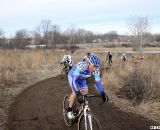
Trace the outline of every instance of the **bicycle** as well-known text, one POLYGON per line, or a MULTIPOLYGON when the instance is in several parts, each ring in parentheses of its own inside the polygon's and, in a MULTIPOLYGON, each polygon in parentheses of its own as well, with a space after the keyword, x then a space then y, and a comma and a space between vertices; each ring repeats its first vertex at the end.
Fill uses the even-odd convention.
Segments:
POLYGON ((78 113, 74 113, 76 110, 76 105, 74 105, 72 109, 73 109, 73 112, 75 116, 75 118, 71 120, 71 119, 68 118, 67 114, 67 110, 69 102, 69 95, 67 95, 64 97, 63 104, 63 114, 64 120, 67 126, 71 126, 72 125, 77 121, 78 121, 78 130, 100 130, 100 125, 97 119, 91 112, 91 110, 89 106, 89 101, 91 101, 91 98, 94 97, 101 97, 101 95, 99 94, 97 95, 83 95, 83 102, 80 106, 80 109, 78 113))
POLYGON ((71 70, 71 66, 67 66, 69 65, 65 66, 66 67, 62 68, 61 73, 61 78, 63 75, 67 75, 70 70, 71 70))
POLYGON ((63 75, 67 75, 69 71, 69 67, 66 67, 62 68, 61 73, 61 77, 63 75))
POLYGON ((122 58, 121 60, 121 64, 123 68, 127 63, 127 59, 126 58, 122 58))

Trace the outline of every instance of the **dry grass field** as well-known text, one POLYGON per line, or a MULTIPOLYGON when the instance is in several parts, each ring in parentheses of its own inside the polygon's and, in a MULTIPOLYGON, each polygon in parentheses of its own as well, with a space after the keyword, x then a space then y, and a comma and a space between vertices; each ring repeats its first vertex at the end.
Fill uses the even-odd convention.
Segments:
MULTIPOLYGON (((125 110, 133 111, 141 114, 148 118, 159 120, 160 114, 160 66, 160 55, 145 55, 145 59, 143 61, 137 60, 138 55, 135 55, 135 59, 132 59, 130 55, 126 64, 123 64, 120 59, 120 55, 116 54, 113 54, 113 65, 109 68, 106 61, 106 53, 98 53, 98 54, 102 60, 102 81, 108 94, 113 102, 121 108, 125 110)), ((55 76, 60 74, 61 66, 59 64, 64 54, 68 53, 64 50, 0 50, 0 118, 0 128, 2 128, 6 121, 7 117, 8 109, 11 104, 16 96, 20 93, 28 86, 35 82, 51 77, 55 76)), ((120 51, 131 50, 131 48, 89 48, 77 51, 71 54, 73 58, 74 63, 82 59, 87 51, 116 51, 114 50, 120 51)), ((145 50, 160 50, 159 48, 145 48, 145 50)))
POLYGON ((137 58, 133 59, 130 57, 127 62, 126 64, 121 63, 119 57, 115 56, 113 58, 113 66, 105 70, 103 78, 103 81, 105 85, 106 89, 111 97, 118 106, 125 110, 133 111, 137 113, 141 114, 146 117, 155 120, 160 121, 160 66, 160 55, 158 54, 156 55, 146 54, 144 60, 137 60, 137 58))
POLYGON ((0 50, 0 129, 2 129, 7 119, 9 105, 10 106, 14 100, 15 97, 25 89, 32 84, 41 80, 58 75, 60 72, 61 67, 59 63, 62 57, 65 53, 64 51, 54 50, 0 50))
MULTIPOLYGON (((85 48, 88 50, 93 51, 132 51, 133 49, 134 48, 128 47, 105 47, 102 45, 98 45, 98 47, 92 46, 91 44, 92 47, 85 48)), ((142 49, 145 51, 152 51, 150 50, 158 51, 156 50, 160 51, 160 47, 146 47, 142 49)))
POLYGON ((57 58, 61 56, 59 55, 63 55, 62 53, 57 51, 57 52, 46 50, 5 50, 1 50, 0 55, 0 84, 1 88, 8 86, 8 84, 13 82, 16 83, 18 82, 19 83, 23 82, 24 84, 28 80, 32 79, 32 75, 35 78, 39 76, 39 73, 42 73, 47 71, 51 71, 58 67, 58 63, 60 59, 57 58))

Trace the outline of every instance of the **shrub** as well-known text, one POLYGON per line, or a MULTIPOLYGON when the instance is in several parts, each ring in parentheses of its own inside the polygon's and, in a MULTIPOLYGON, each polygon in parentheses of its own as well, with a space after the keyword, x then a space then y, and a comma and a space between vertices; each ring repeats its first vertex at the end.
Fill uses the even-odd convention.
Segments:
POLYGON ((159 88, 160 80, 159 81, 160 77, 159 63, 155 61, 159 61, 158 60, 156 57, 153 61, 153 59, 146 62, 141 63, 139 66, 135 66, 135 70, 129 73, 129 74, 124 80, 122 86, 119 91, 118 94, 122 96, 124 96, 129 99, 134 101, 134 103, 141 103, 143 100, 144 102, 151 101, 160 101, 160 86, 159 88))

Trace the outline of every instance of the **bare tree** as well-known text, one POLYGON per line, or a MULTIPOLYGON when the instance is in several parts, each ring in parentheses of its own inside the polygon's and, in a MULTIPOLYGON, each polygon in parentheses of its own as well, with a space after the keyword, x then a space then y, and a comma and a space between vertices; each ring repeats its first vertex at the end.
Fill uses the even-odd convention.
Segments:
POLYGON ((0 30, 0 47, 4 45, 5 41, 4 31, 1 29, 0 30))
POLYGON ((32 40, 31 39, 30 32, 29 31, 25 29, 20 29, 22 30, 18 30, 16 33, 14 38, 13 39, 13 46, 19 48, 26 48, 24 47, 30 43, 28 42, 32 40))
POLYGON ((76 32, 77 36, 77 40, 79 40, 76 42, 81 43, 85 43, 86 42, 85 39, 86 30, 84 29, 78 29, 77 34, 76 32))
POLYGON ((57 25, 52 25, 50 33, 50 38, 51 48, 56 47, 56 43, 57 44, 61 42, 61 38, 60 27, 57 25))
POLYGON ((74 39, 76 39, 75 35, 77 30, 76 31, 75 27, 69 27, 65 32, 65 33, 69 39, 69 41, 68 39, 69 44, 76 44, 76 40, 74 39))
POLYGON ((108 41, 113 42, 116 38, 117 40, 118 36, 117 31, 111 31, 103 35, 107 38, 108 41))
POLYGON ((64 33, 64 34, 67 38, 67 44, 69 44, 69 51, 73 51, 71 50, 73 46, 73 44, 76 44, 76 31, 75 27, 72 26, 68 28, 64 33))
POLYGON ((43 39, 44 43, 45 45, 46 43, 46 48, 48 48, 48 41, 49 37, 48 39, 49 35, 48 36, 50 29, 51 31, 51 20, 42 20, 40 26, 40 31, 42 34, 43 39))
POLYGON ((94 36, 93 32, 89 31, 86 31, 85 35, 85 39, 86 43, 92 43, 94 38, 94 36))
POLYGON ((156 42, 160 42, 160 34, 155 34, 155 40, 156 42))
POLYGON ((128 24, 128 28, 131 33, 134 37, 133 50, 138 50, 136 49, 140 50, 141 53, 142 51, 142 47, 144 46, 143 43, 144 45, 143 39, 144 35, 149 32, 150 28, 150 24, 148 18, 149 17, 144 17, 141 16, 137 17, 131 17, 133 18, 129 19, 128 24))
POLYGON ((0 38, 4 36, 4 32, 1 28, 0 31, 0 38))
POLYGON ((32 41, 33 39, 33 44, 37 44, 35 45, 41 44, 41 36, 39 32, 34 31, 33 33, 33 37, 32 41))

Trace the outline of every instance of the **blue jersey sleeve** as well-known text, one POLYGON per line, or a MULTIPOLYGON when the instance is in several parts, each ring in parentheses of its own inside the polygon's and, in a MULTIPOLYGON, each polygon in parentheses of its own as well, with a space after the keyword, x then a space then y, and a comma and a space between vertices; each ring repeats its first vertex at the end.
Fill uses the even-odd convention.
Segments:
POLYGON ((94 72, 93 73, 95 79, 96 85, 96 86, 98 90, 100 93, 104 92, 104 89, 101 83, 100 73, 98 69, 94 72))
POLYGON ((78 81, 80 74, 80 69, 77 67, 74 71, 73 75, 72 86, 75 93, 79 91, 78 88, 78 81))

